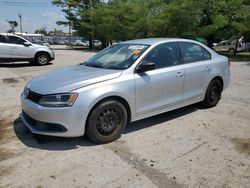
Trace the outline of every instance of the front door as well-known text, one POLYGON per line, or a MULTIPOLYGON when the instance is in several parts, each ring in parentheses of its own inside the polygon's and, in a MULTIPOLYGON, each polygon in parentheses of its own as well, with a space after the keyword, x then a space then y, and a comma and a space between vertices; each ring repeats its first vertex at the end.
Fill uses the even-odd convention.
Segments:
POLYGON ((155 69, 146 72, 140 73, 135 73, 136 93, 136 115, 138 119, 148 115, 167 110, 172 108, 182 103, 182 94, 183 82, 184 70, 180 64, 176 43, 171 42, 158 45, 147 54, 141 63, 152 62, 156 65, 155 69))
POLYGON ((12 58, 19 59, 24 59, 33 58, 34 52, 33 54, 34 48, 31 44, 31 46, 26 46, 25 47, 24 42, 27 42, 26 41, 19 37, 15 36, 8 36, 8 42, 10 46, 12 55, 12 58))

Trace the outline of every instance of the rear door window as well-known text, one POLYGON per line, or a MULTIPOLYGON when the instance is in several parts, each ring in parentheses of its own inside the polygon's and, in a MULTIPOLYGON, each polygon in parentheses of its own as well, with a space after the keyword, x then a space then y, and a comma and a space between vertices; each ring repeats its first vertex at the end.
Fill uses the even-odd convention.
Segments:
POLYGON ((188 42, 179 42, 180 47, 182 55, 183 63, 190 63, 194 62, 203 61, 211 59, 211 55, 206 49, 199 45, 194 43, 188 42))

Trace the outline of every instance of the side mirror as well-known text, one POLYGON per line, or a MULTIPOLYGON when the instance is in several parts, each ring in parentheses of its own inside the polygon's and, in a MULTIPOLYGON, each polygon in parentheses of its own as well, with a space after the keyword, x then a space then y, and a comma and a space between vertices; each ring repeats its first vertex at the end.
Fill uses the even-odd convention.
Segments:
POLYGON ((140 66, 136 69, 136 73, 140 73, 152 70, 156 69, 155 68, 155 63, 147 61, 144 61, 143 63, 139 65, 140 66))
POLYGON ((26 47, 32 46, 31 45, 31 43, 27 42, 25 42, 22 44, 26 47))

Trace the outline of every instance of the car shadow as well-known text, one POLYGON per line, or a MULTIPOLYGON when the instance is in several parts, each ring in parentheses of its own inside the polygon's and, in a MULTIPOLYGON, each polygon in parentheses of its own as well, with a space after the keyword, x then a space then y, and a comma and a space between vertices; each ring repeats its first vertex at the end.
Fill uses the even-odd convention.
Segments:
POLYGON ((94 144, 87 139, 86 136, 79 137, 75 138, 69 138, 57 137, 41 135, 33 134, 23 123, 20 118, 18 118, 14 121, 13 125, 14 127, 14 131, 19 140, 25 145, 29 147, 34 148, 46 150, 55 150, 53 151, 60 150, 69 150, 76 149, 80 146, 92 146, 96 145, 94 144))
POLYGON ((158 124, 160 124, 169 121, 173 119, 178 119, 176 118, 182 117, 195 111, 204 109, 201 105, 197 104, 193 104, 193 105, 188 106, 178 109, 167 112, 154 116, 148 118, 133 122, 128 125, 127 126, 123 134, 127 134, 132 132, 137 131, 144 129, 149 128, 158 124))
MULTIPOLYGON (((69 150, 76 149, 80 146, 97 146, 93 143, 85 136, 74 138, 65 138, 48 136, 32 134, 26 126, 22 122, 20 118, 18 118, 13 122, 14 130, 16 135, 23 144, 29 147, 41 149, 46 150, 69 150)), ((172 120, 184 116, 202 108, 199 107, 199 105, 195 104, 172 111, 168 112, 148 118, 131 123, 127 126, 123 134, 128 134, 135 131, 139 131, 153 126, 157 126, 158 124, 172 120)))
MULTIPOLYGON (((0 62, 0 68, 16 68, 31 67, 39 67, 38 65, 32 64, 28 62, 26 63, 22 62, 18 63, 20 62, 0 62)), ((46 66, 52 65, 52 63, 47 63, 49 64, 45 65, 46 66)))

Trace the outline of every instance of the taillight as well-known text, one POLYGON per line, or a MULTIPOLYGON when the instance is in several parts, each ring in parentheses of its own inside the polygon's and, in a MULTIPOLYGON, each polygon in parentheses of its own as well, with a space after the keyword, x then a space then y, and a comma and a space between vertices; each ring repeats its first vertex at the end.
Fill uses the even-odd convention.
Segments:
POLYGON ((230 58, 229 57, 228 60, 228 64, 230 68, 231 62, 230 58))

